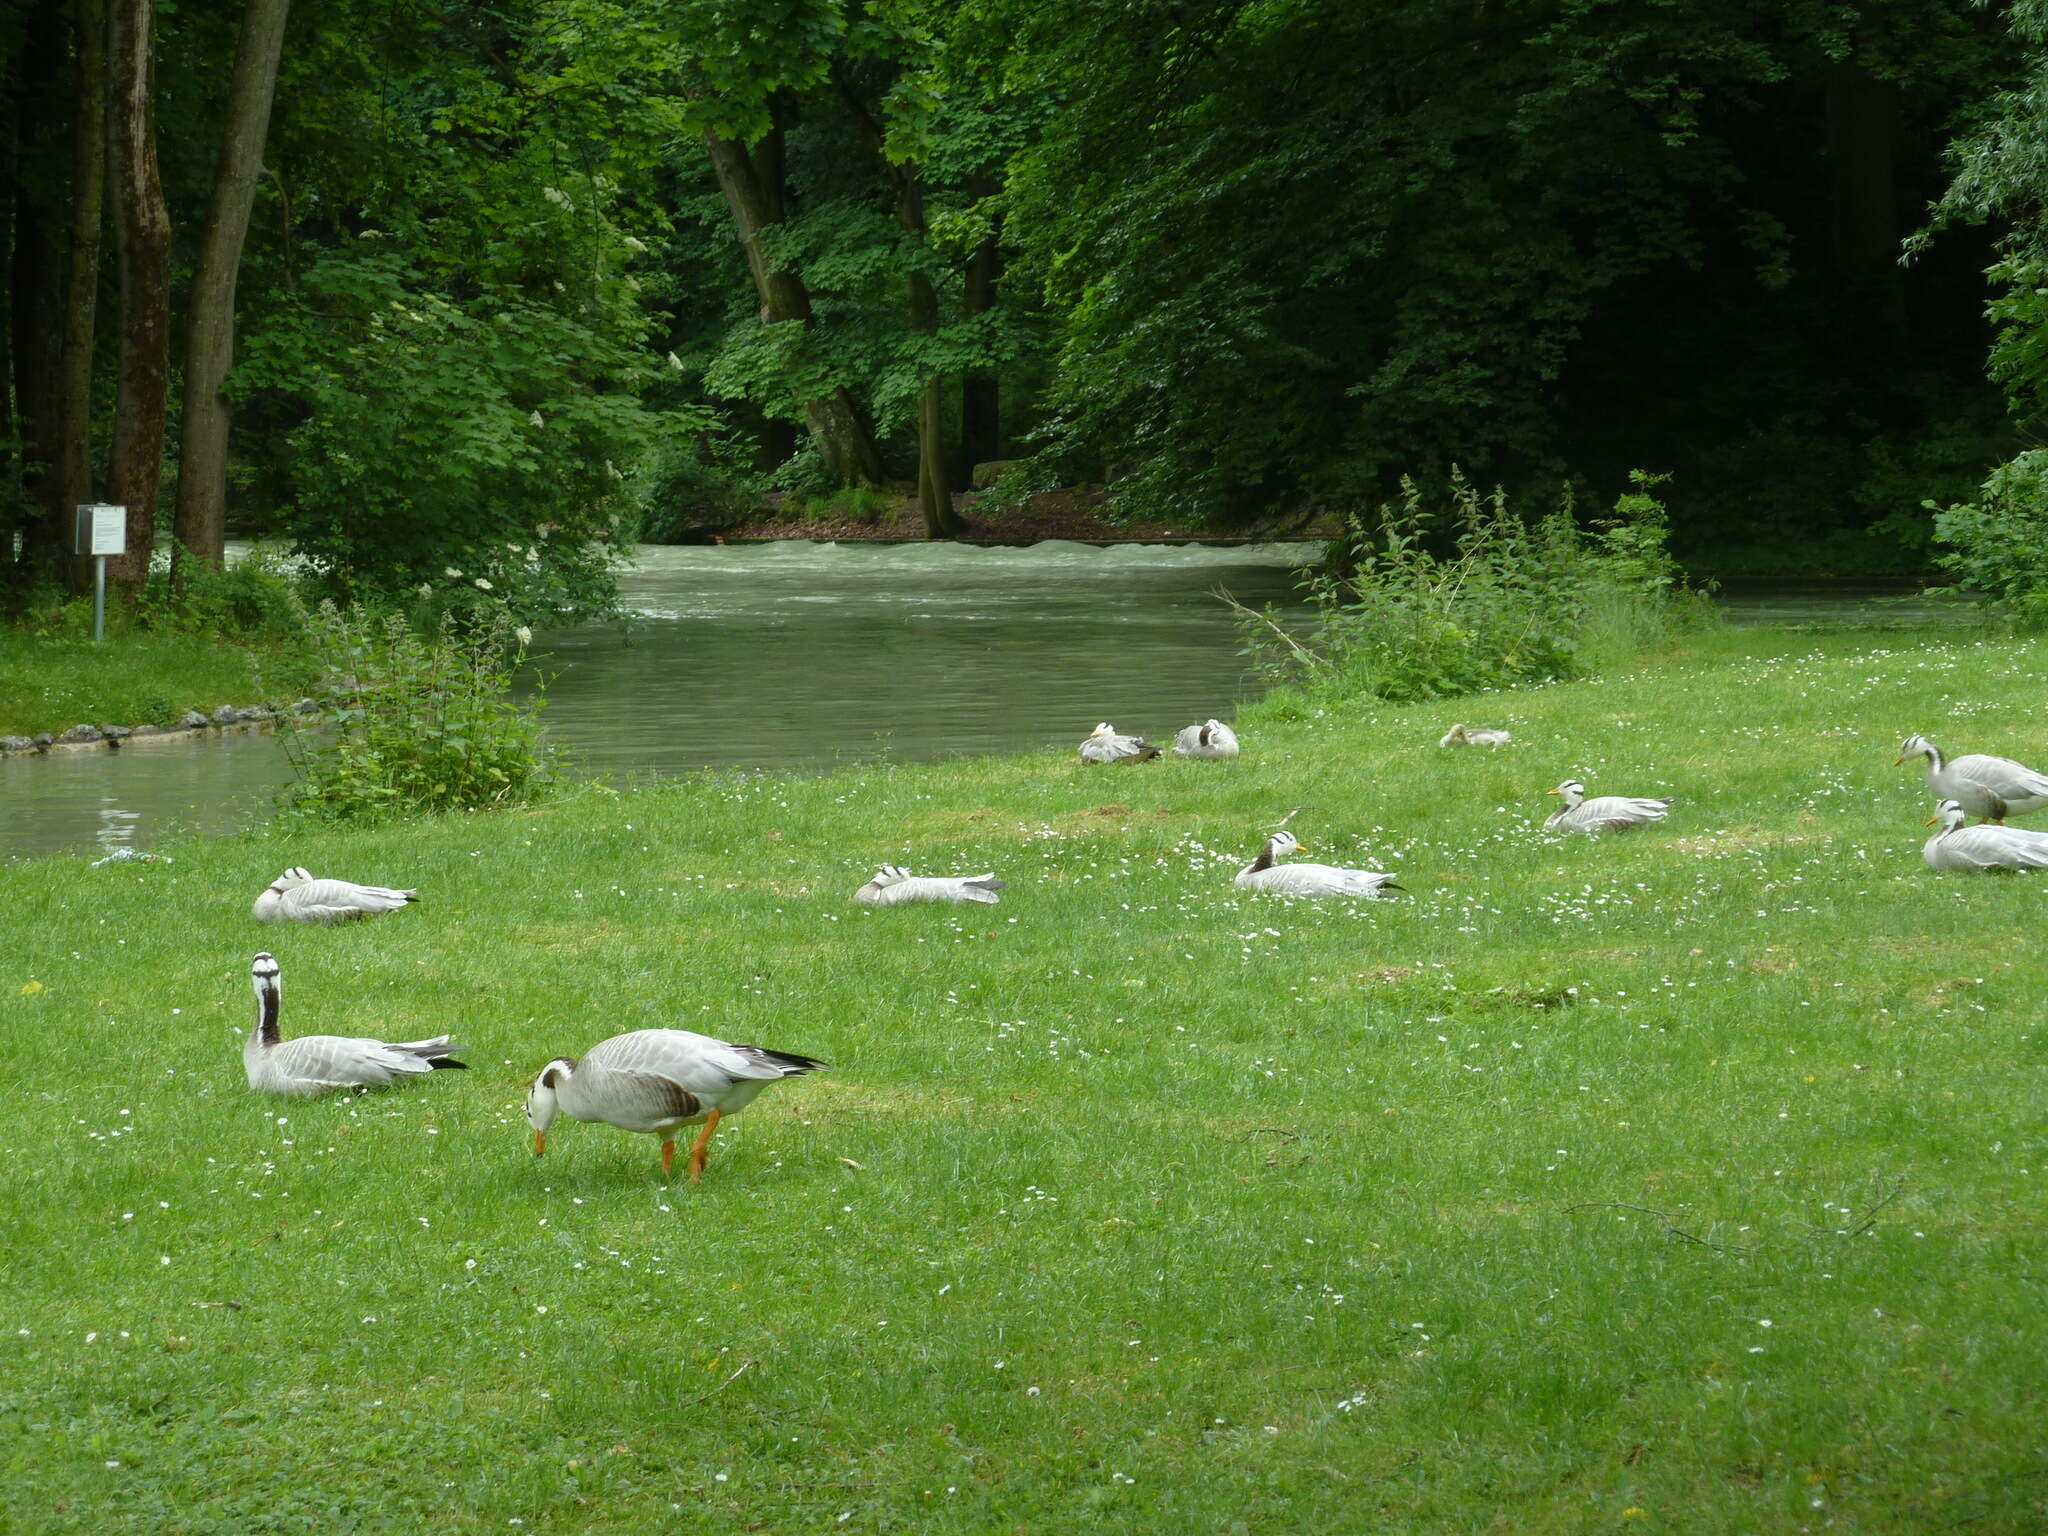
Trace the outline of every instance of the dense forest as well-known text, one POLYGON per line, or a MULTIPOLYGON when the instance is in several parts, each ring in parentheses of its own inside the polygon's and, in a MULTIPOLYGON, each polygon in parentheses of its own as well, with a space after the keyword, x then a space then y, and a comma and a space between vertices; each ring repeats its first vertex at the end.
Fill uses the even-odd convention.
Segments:
MULTIPOLYGON (((942 538, 975 464, 1012 460, 995 495, 1107 480, 1111 513, 1226 531, 1376 505, 1404 475, 1611 494, 1632 468, 1665 474, 1680 555, 1719 572, 1909 573, 1925 568, 1931 517, 2027 447, 2048 383, 2042 3, 1759 4, 1462 0, 955 0, 246 0, 241 11, 158 0, 19 0, 0 17, 0 273, 9 317, 0 346, 0 603, 77 583, 68 509, 98 498, 129 506, 132 550, 171 530, 184 567, 218 563, 226 528, 284 536, 342 592, 474 583, 535 614, 596 604, 620 542, 695 535, 745 519, 771 491, 805 502, 899 493, 942 538)), ((139 553, 113 571, 125 591, 145 578, 139 553)))

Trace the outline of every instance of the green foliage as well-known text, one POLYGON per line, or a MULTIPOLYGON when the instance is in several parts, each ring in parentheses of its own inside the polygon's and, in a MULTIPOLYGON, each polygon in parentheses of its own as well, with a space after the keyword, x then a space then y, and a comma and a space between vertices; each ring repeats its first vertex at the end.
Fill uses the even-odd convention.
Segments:
POLYGON ((744 468, 725 441, 696 434, 670 433, 637 473, 633 490, 637 510, 636 538, 648 543, 685 543, 759 516, 763 486, 759 476, 744 468))
POLYGON ((368 824, 402 817, 514 804, 530 799, 550 780, 537 717, 544 701, 538 690, 524 701, 512 695, 513 671, 531 637, 500 608, 469 616, 442 612, 424 632, 399 613, 373 614, 358 605, 341 606, 328 599, 306 617, 307 641, 337 702, 323 723, 294 730, 290 746, 296 781, 289 800, 292 810, 315 820, 368 824))
POLYGON ((260 545, 238 561, 218 570, 188 560, 175 587, 166 568, 152 567, 134 616, 144 628, 177 631, 226 639, 288 640, 298 632, 303 611, 294 587, 293 569, 287 557, 274 546, 260 545))
POLYGON ((2048 628, 2048 450, 2029 450, 1991 471, 1974 502, 1949 506, 1934 515, 1935 562, 1968 590, 1987 595, 2022 629, 2048 628))
POLYGON ((1667 551, 1668 515, 1653 491, 1663 477, 1638 472, 1608 518, 1582 532, 1568 498, 1551 514, 1532 522, 1511 511, 1504 491, 1482 494, 1454 468, 1443 513, 1432 508, 1423 490, 1404 476, 1399 505, 1385 506, 1373 527, 1353 519, 1336 568, 1310 577, 1310 594, 1320 624, 1312 645, 1285 635, 1268 615, 1247 615, 1247 636, 1277 679, 1307 684, 1319 697, 1361 694, 1406 703, 1579 676, 1669 631, 1680 608, 1679 570, 1667 551))
POLYGON ((421 288, 404 259, 369 249, 327 259, 304 276, 302 303, 278 313, 249 341, 236 380, 244 393, 263 392, 269 409, 289 408, 298 421, 282 438, 282 470, 293 501, 289 517, 293 544, 315 585, 339 597, 391 599, 421 586, 461 582, 495 595, 517 622, 584 617, 609 610, 624 470, 649 439, 654 423, 624 387, 639 367, 618 337, 583 318, 502 290, 459 301, 421 288))

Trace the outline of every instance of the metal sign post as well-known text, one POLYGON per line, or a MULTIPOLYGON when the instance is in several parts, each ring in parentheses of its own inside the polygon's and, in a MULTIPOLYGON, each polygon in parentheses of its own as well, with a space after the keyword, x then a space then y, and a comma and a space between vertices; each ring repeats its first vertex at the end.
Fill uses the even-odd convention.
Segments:
POLYGON ((104 638, 106 559, 109 555, 120 555, 126 553, 127 508, 123 505, 101 504, 82 504, 77 506, 74 553, 95 557, 94 643, 102 643, 104 638))

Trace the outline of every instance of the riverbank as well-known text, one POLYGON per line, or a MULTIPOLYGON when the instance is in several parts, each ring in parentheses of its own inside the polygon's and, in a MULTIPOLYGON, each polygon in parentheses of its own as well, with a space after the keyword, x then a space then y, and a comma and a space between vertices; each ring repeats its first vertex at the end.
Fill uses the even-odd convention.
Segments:
POLYGON ((133 630, 113 635, 97 646, 87 637, 0 628, 0 737, 28 741, 33 751, 38 735, 56 739, 83 726, 73 743, 102 749, 111 732, 158 734, 267 718, 251 711, 291 708, 315 687, 315 667, 285 645, 226 640, 192 633, 133 630))
MULTIPOLYGON (((966 528, 949 542, 969 544, 1027 545, 1052 539, 1099 544, 1182 542, 1217 544, 1325 540, 1342 534, 1342 520, 1330 514, 1269 519, 1220 535, 1213 530, 1189 530, 1151 521, 1118 522, 1109 518, 1110 495, 1104 486, 1079 486, 1034 494, 1013 505, 999 502, 993 492, 961 492, 953 500, 966 528)), ((780 502, 765 506, 760 516, 722 530, 715 536, 719 542, 749 542, 788 539, 831 540, 837 542, 915 542, 927 538, 916 498, 898 496, 867 517, 845 516, 821 509, 786 509, 780 502)))
POLYGON ((1891 757, 1904 733, 2039 760, 2033 715, 2044 645, 1722 633, 1624 677, 1424 708, 1372 707, 1280 725, 1280 705, 1245 713, 1241 761, 1085 770, 1062 752, 801 778, 716 776, 384 831, 189 842, 171 865, 48 860, 0 870, 12 954, 13 1160, 2 1328, 23 1413, 0 1418, 15 1518, 55 1533, 129 1527, 168 1507, 220 1524, 619 1530, 669 1523, 967 1533, 1088 1522, 1121 1531, 1354 1529, 1363 1497, 1386 1528, 1862 1530, 2027 1529, 2041 1520, 2034 1436, 2043 1405, 2024 1278, 2043 1222, 2037 882, 1932 877, 1918 863, 1926 789, 1891 757), (518 1106, 531 1072, 616 1030, 674 1024, 826 1058, 832 1073, 780 1086, 719 1132, 702 1186, 662 1186, 651 1141, 564 1123, 536 1161, 518 1106), (250 956, 267 947, 284 967, 286 1032, 457 1033, 472 1068, 357 1102, 261 1102, 240 1081, 250 956), (1407 900, 1287 906, 1230 887, 1263 830, 1293 807, 1310 856, 1399 871, 1407 900), (360 928, 280 931, 251 923, 247 903, 285 866, 421 888, 419 906, 360 928), (1544 790, 1575 773, 1599 791, 1676 796, 1670 822, 1622 840, 1546 839, 1544 790), (1000 906, 863 911, 846 898, 883 861, 1008 879, 1000 906), (1452 720, 1510 728, 1510 747, 1445 753, 1432 743, 1452 720))

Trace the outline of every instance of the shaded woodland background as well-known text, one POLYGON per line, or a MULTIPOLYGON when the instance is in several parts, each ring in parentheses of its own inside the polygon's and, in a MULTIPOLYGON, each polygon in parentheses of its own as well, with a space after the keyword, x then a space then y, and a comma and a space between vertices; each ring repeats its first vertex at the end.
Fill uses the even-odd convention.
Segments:
POLYGON ((1563 484, 1609 500, 1633 467, 1667 474, 1677 551, 1697 571, 1793 575, 1918 573, 1933 516, 2030 443, 2040 390, 2042 6, 1929 1, 1785 5, 1169 0, 865 0, 249 0, 241 11, 144 0, 23 0, 0 15, 0 272, 9 314, 0 362, 0 603, 15 610, 81 577, 65 554, 72 504, 99 497, 131 506, 132 539, 174 527, 184 563, 217 563, 225 530, 278 533, 351 594, 481 578, 524 612, 583 612, 602 601, 610 551, 635 537, 690 538, 747 519, 770 493, 847 506, 879 486, 916 495, 928 532, 944 537, 973 464, 1012 459, 1001 493, 1109 479, 1117 513, 1226 532, 1373 506, 1406 474, 1444 484, 1452 469, 1551 501, 1563 484))

